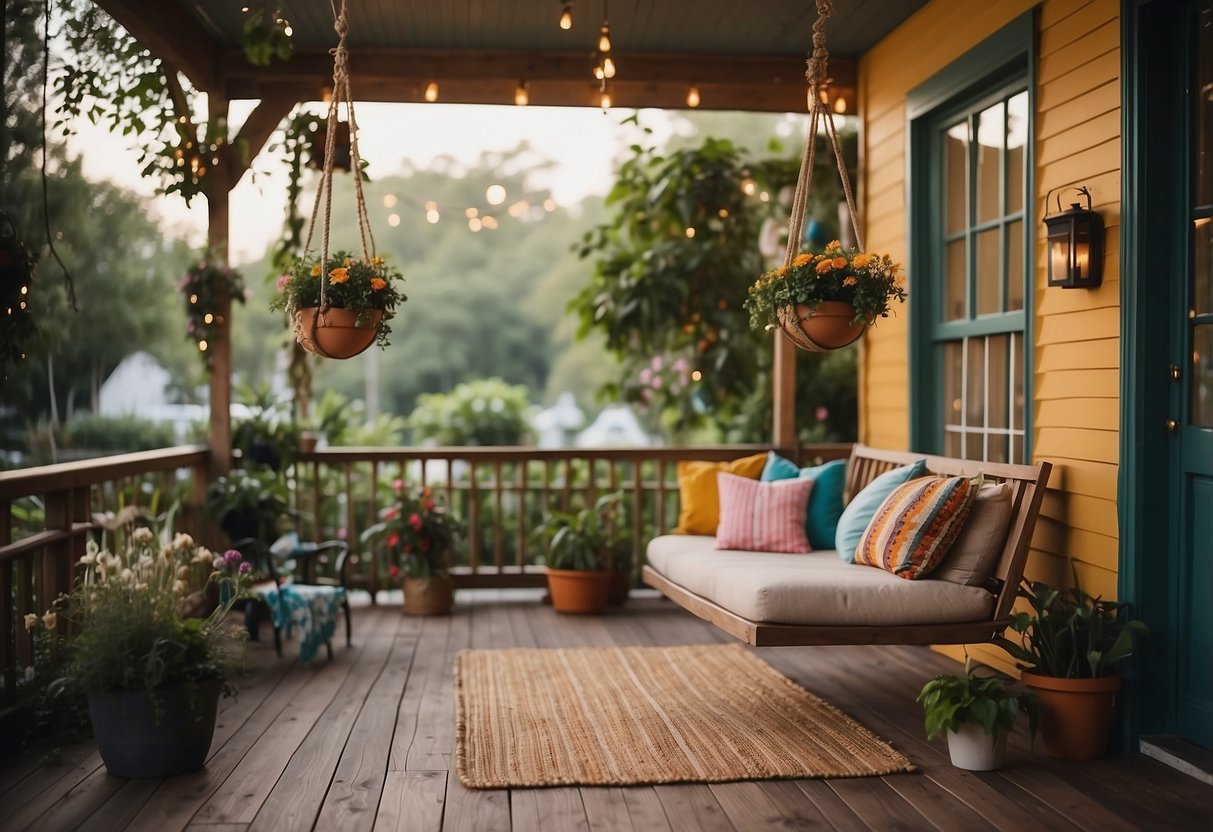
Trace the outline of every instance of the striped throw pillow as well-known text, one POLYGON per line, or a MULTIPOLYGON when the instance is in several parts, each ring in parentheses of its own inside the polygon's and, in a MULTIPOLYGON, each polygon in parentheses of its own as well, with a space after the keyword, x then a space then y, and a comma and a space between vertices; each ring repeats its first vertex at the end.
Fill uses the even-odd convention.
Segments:
POLYGON ((863 534, 856 551, 856 562, 884 569, 900 577, 913 580, 925 577, 940 563, 959 534, 968 515, 979 484, 965 477, 937 478, 929 477, 910 481, 896 488, 879 507, 863 534))
POLYGON ((803 479, 763 482, 722 472, 717 475, 720 504, 720 519, 716 534, 716 548, 772 552, 801 553, 812 551, 805 529, 806 508, 814 483, 813 479, 803 479))

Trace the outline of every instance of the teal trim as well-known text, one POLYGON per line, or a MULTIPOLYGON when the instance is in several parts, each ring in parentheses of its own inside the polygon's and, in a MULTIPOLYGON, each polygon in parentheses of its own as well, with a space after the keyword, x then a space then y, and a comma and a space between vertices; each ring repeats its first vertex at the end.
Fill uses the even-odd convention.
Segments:
MULTIPOLYGON (((967 321, 938 322, 939 286, 913 277, 936 274, 943 254, 934 250, 935 242, 944 238, 939 208, 943 199, 941 177, 934 174, 941 149, 935 137, 947 123, 1027 87, 1029 123, 1023 173, 1027 198, 1022 211, 985 224, 970 223, 970 229, 1001 228, 1023 218, 1023 263, 1035 263, 1034 243, 1037 234, 1034 201, 1036 81, 1036 23, 1034 10, 1015 19, 907 94, 907 221, 908 263, 911 279, 909 306, 909 425, 910 447, 924 452, 941 452, 943 414, 940 409, 938 368, 942 359, 937 353, 939 338, 978 336, 1022 331, 1025 346, 1024 401, 1032 402, 1032 365, 1033 321, 1024 311, 982 316, 967 321)), ((1029 455, 1032 432, 1032 406, 1024 406, 1025 448, 1029 455)), ((1025 284, 1024 309, 1033 309, 1033 280, 1025 284)), ((1005 300, 1007 290, 1006 262, 1000 265, 999 288, 1005 300)), ((977 279, 971 260, 976 253, 968 249, 970 281, 977 279)), ((973 286, 969 291, 969 304, 977 302, 973 286)), ((969 176, 975 176, 975 165, 969 165, 969 176)), ((976 153, 976 142, 970 143, 970 153, 976 153)), ((1005 165, 999 175, 1005 180, 1005 165)))
MULTIPOLYGON (((1161 244, 1186 226, 1187 181, 1184 175, 1183 34, 1183 4, 1162 0, 1123 0, 1121 8, 1123 103, 1122 109, 1121 336, 1120 454, 1118 480, 1120 554, 1117 593, 1152 630, 1130 669, 1134 678, 1122 697, 1124 747, 1135 750, 1140 734, 1175 732, 1176 632, 1177 628, 1176 565, 1179 540, 1171 514, 1178 500, 1171 500, 1170 438, 1162 426, 1174 406, 1176 392, 1165 371, 1172 346, 1170 315, 1175 299, 1159 289, 1157 256, 1170 251, 1183 257, 1184 243, 1161 244)), ((1174 274, 1181 263, 1167 264, 1161 270, 1174 274)))

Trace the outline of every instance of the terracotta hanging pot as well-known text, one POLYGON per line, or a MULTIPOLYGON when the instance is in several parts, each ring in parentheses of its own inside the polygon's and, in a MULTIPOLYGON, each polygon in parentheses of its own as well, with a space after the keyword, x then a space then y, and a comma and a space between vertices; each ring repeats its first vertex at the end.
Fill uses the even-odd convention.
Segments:
POLYGON ((404 597, 403 610, 404 615, 432 616, 449 614, 453 605, 453 583, 450 575, 440 574, 432 574, 427 578, 418 578, 406 577, 403 583, 404 597))
POLYGON ((822 301, 815 308, 800 304, 779 310, 778 317, 782 331, 795 345, 805 350, 819 352, 835 350, 852 344, 862 336, 867 326, 866 322, 853 323, 855 312, 853 304, 840 301, 822 301))
POLYGON ((365 310, 362 315, 363 320, 359 322, 359 311, 333 308, 320 315, 319 307, 309 307, 297 310, 294 314, 294 330, 297 340, 304 349, 323 357, 342 359, 354 357, 369 348, 375 341, 382 316, 382 310, 365 310))
POLYGON ((557 570, 549 568, 547 572, 548 587, 553 607, 557 612, 568 613, 599 613, 605 609, 610 591, 611 571, 557 570))
POLYGON ((1115 693, 1121 687, 1122 679, 1120 675, 1094 678, 1066 678, 1040 675, 1025 670, 1021 675, 1021 681, 1036 693, 1041 711, 1040 730, 1046 754, 1054 758, 1070 760, 1089 760, 1104 756, 1107 750, 1110 725, 1114 710, 1115 693))
MULTIPOLYGON (((333 171, 348 172, 351 168, 351 151, 352 147, 349 121, 337 120, 335 124, 333 163, 333 171)), ((311 134, 311 145, 309 151, 308 167, 318 170, 323 170, 325 161, 325 152, 327 137, 327 130, 318 129, 311 134)))

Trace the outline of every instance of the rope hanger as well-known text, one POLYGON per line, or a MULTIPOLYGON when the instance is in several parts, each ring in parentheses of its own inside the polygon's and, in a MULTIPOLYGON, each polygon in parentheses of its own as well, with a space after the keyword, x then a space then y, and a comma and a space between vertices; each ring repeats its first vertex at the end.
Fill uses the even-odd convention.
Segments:
POLYGON ((304 246, 304 258, 310 250, 322 199, 324 204, 320 284, 320 308, 311 325, 311 341, 316 347, 317 353, 325 357, 331 357, 320 348, 317 336, 317 331, 321 318, 331 307, 328 297, 328 264, 330 248, 333 161, 335 148, 339 103, 345 102, 350 134, 350 168, 355 181, 356 210, 363 259, 369 262, 376 253, 364 196, 361 171, 361 161, 358 143, 358 128, 350 83, 347 35, 349 30, 346 0, 341 0, 339 8, 333 3, 334 28, 338 36, 338 45, 330 51, 334 61, 333 87, 327 115, 327 120, 324 162, 304 246))
MULTIPOLYGON (((827 89, 832 80, 828 76, 829 51, 826 45, 825 27, 834 10, 833 0, 816 0, 817 18, 813 25, 812 50, 806 62, 806 76, 810 106, 810 122, 789 218, 787 243, 783 266, 789 269, 800 252, 803 229, 815 160, 816 140, 819 131, 823 126, 831 144, 847 205, 849 216, 859 250, 864 251, 864 242, 858 219, 853 193, 832 111, 828 104, 827 89)), ((816 343, 797 326, 783 326, 783 332, 798 346, 809 351, 828 351, 816 343)))

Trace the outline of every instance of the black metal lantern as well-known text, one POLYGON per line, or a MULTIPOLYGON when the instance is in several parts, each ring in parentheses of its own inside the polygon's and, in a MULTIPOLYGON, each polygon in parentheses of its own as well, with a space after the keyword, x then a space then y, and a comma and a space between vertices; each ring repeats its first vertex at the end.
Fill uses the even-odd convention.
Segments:
POLYGON ((1066 288, 1092 288, 1100 286, 1102 274, 1104 226, 1101 216, 1091 209, 1091 194, 1085 186, 1075 190, 1087 198, 1087 205, 1084 209, 1078 202, 1072 203, 1068 210, 1062 212, 1059 193, 1057 200, 1058 213, 1045 217, 1048 246, 1048 285, 1066 288))

